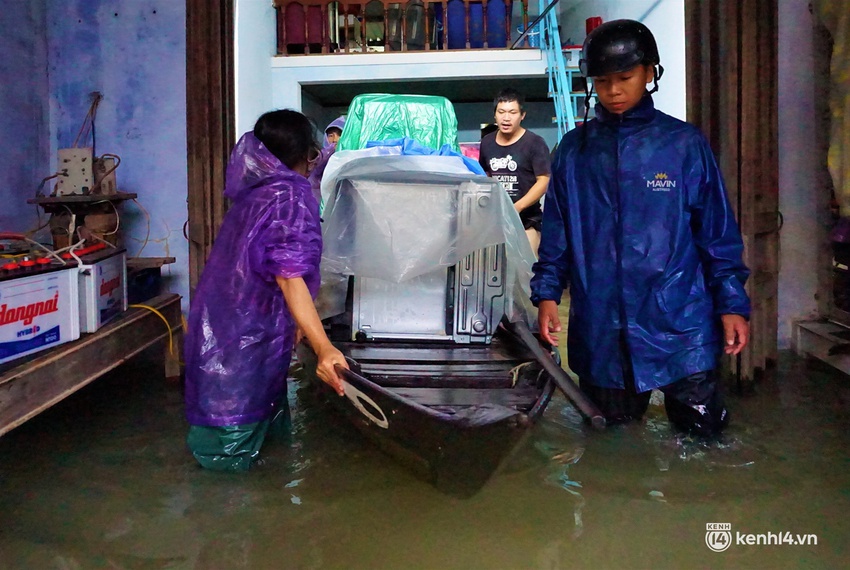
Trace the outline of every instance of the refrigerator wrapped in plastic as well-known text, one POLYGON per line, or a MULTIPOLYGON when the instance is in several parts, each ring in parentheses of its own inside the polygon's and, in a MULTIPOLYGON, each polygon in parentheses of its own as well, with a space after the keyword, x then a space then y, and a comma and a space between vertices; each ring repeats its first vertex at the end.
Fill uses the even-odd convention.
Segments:
POLYGON ((489 342, 502 317, 534 324, 535 309, 530 305, 528 285, 534 258, 519 218, 507 193, 491 178, 471 172, 460 156, 390 154, 394 147, 337 152, 330 161, 322 187, 327 204, 323 213, 323 284, 318 303, 323 317, 336 315, 350 327, 352 338, 442 340, 464 343, 489 342))

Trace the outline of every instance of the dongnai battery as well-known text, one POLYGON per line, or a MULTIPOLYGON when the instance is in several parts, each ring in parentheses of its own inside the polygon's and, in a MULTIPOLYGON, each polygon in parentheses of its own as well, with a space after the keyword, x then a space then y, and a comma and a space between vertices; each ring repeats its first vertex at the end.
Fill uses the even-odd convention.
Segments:
POLYGON ((78 269, 75 262, 62 263, 45 258, 37 261, 26 260, 4 264, 0 269, 0 364, 45 349, 78 339, 80 335, 79 322, 78 279, 78 269))
POLYGON ((93 333, 109 321, 127 310, 127 286, 126 249, 106 248, 79 256, 82 263, 79 268, 79 321, 81 333, 93 333))

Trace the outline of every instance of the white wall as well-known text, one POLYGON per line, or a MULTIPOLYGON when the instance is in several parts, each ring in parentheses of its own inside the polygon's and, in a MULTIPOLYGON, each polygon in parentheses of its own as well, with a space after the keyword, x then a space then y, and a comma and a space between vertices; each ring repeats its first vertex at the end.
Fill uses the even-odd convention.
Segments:
POLYGON ((652 31, 658 45, 661 63, 664 68, 664 76, 659 82, 659 91, 653 95, 656 107, 664 112, 682 120, 686 120, 686 72, 684 0, 561 0, 560 22, 562 40, 578 45, 582 44, 586 36, 585 23, 587 18, 598 16, 605 22, 617 19, 632 19, 642 22, 652 31))
POLYGON ((273 108, 270 58, 276 54, 276 15, 271 0, 236 0, 234 8, 235 30, 235 130, 237 139, 244 133, 252 129, 258 117, 273 108))
MULTIPOLYGON (((515 78, 545 74, 546 64, 541 52, 534 50, 510 51, 422 52, 375 54, 327 55, 319 57, 272 58, 271 107, 302 109, 302 85, 337 83, 368 80, 388 80, 493 77, 515 78)), ((684 0, 562 0, 560 23, 562 40, 569 38, 578 43, 584 40, 585 18, 592 16, 602 16, 604 20, 619 18, 639 19, 654 30, 665 69, 660 91, 655 96, 657 108, 684 120, 686 116, 684 33, 684 0)), ((238 116, 248 115, 258 108, 267 106, 265 89, 257 88, 266 84, 266 78, 262 76, 257 84, 239 80, 238 116)), ((259 57, 264 53, 256 48, 257 39, 267 32, 274 38, 274 30, 257 33, 267 24, 247 25, 240 23, 238 27, 252 30, 252 57, 259 57)), ((252 8, 252 17, 261 23, 270 20, 252 8)), ((262 0, 240 0, 238 4, 252 5, 262 0)), ((482 94, 482 102, 490 99, 490 94, 482 94)))
POLYGON ((780 348, 789 348, 792 331, 792 320, 814 317, 817 312, 818 249, 825 230, 819 228, 818 221, 825 211, 828 197, 819 187, 821 165, 816 141, 815 90, 812 71, 814 58, 824 55, 815 53, 813 47, 814 16, 809 12, 807 0, 781 0, 779 4, 778 24, 779 48, 779 94, 778 98, 779 132, 779 207, 785 221, 780 234, 780 261, 778 315, 778 339, 780 348))
MULTIPOLYGON (((237 75, 236 82, 236 129, 239 134, 249 129, 260 114, 271 108, 311 109, 320 128, 345 109, 324 109, 316 102, 302 100, 302 85, 339 83, 369 80, 415 80, 449 78, 502 77, 508 80, 545 74, 546 62, 541 52, 534 50, 450 52, 418 52, 374 54, 328 55, 317 57, 268 58, 275 52, 274 12, 267 0, 236 0, 237 75)), ((584 40, 585 18, 600 15, 603 19, 632 18, 641 20, 654 30, 666 71, 659 92, 655 97, 658 108, 681 119, 685 117, 684 0, 561 0, 560 17, 562 39, 580 43, 584 40)), ((527 126, 539 133, 553 146, 558 136, 543 108, 545 104, 531 105, 527 126)), ((461 138, 470 138, 476 127, 461 126, 461 138)), ((531 0, 530 19, 537 13, 537 3, 531 0)), ((492 94, 482 94, 482 102, 489 101, 492 94)), ((514 11, 517 18, 519 3, 515 1, 514 11)), ((467 115, 458 111, 458 117, 467 115)))
MULTIPOLYGON (((497 51, 380 53, 373 54, 325 55, 318 57, 281 57, 272 59, 272 107, 277 108, 292 108, 301 111, 315 119, 320 130, 345 111, 345 107, 325 107, 302 91, 302 85, 391 80, 466 79, 500 77, 508 85, 514 82, 521 86, 521 78, 545 75, 546 63, 541 52, 537 50, 497 51)), ((482 103, 455 104, 455 110, 459 123, 459 142, 479 141, 481 123, 493 121, 492 102, 495 93, 481 93, 482 103)), ((527 118, 523 125, 541 135, 551 147, 557 142, 557 127, 551 123, 553 108, 551 103, 535 103, 529 105, 527 118)))
MULTIPOLYGON (((298 110, 302 108, 302 85, 391 80, 467 79, 501 77, 506 79, 539 76, 545 74, 546 64, 541 52, 537 50, 518 50, 514 51, 495 50, 491 51, 448 52, 444 51, 325 55, 318 57, 275 57, 272 62, 272 80, 273 104, 275 108, 292 108, 298 110)), ((492 100, 492 93, 482 94, 482 100, 492 100)))

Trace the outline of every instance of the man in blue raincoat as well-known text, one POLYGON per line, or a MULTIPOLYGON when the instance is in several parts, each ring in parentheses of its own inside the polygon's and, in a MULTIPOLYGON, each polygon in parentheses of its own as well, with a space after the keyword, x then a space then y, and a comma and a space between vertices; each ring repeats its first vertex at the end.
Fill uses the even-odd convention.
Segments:
POLYGON ((654 37, 642 23, 619 19, 599 26, 586 37, 580 64, 584 75, 591 78, 597 93, 596 118, 565 134, 554 157, 552 178, 545 200, 542 240, 531 286, 542 338, 556 345, 561 326, 556 306, 567 287, 571 297, 568 340, 569 367, 579 376, 581 387, 612 423, 639 419, 647 409, 652 388, 664 392, 668 418, 679 429, 702 435, 718 434, 729 420, 719 388, 717 370, 721 353, 738 354, 747 343, 750 305, 744 286, 749 272, 742 261, 743 242, 715 159, 706 140, 696 128, 654 109, 652 94, 663 71, 654 37))
POLYGON ((348 367, 343 356, 328 340, 313 302, 319 288, 322 242, 318 202, 312 193, 307 177, 318 154, 313 124, 302 114, 288 109, 268 112, 259 118, 252 132, 246 133, 234 147, 226 173, 225 195, 231 202, 191 303, 185 346, 185 393, 186 415, 191 427, 186 441, 196 460, 204 467, 217 470, 246 471, 255 460, 272 421, 287 416, 286 381, 291 354, 299 328, 318 356, 317 375, 341 395, 344 388, 334 366, 348 367))

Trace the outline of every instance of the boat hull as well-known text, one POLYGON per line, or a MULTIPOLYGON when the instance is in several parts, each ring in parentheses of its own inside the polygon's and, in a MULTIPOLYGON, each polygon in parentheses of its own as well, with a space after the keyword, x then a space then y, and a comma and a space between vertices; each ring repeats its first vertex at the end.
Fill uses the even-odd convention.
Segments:
MULTIPOLYGON (((458 496, 469 496, 480 490, 524 439, 530 427, 544 411, 555 387, 550 377, 521 349, 497 341, 489 345, 467 347, 395 343, 335 343, 350 360, 351 370, 345 373, 345 397, 340 397, 321 381, 315 381, 327 398, 360 432, 391 456, 443 492, 458 496)), ((300 345, 299 358, 312 374, 315 370, 315 357, 307 345, 300 345)))

